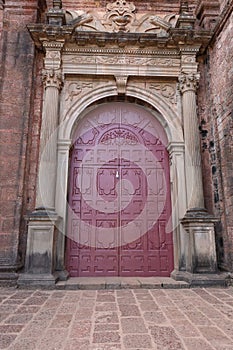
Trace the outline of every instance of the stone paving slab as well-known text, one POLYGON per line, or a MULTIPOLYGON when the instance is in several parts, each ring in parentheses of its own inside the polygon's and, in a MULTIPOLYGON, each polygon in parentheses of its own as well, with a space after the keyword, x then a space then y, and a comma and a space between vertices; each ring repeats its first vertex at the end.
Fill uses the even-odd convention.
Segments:
POLYGON ((139 350, 145 349, 166 350, 233 350, 233 287, 223 288, 215 288, 145 289, 140 287, 133 289, 47 290, 25 290, 10 288, 0 288, 0 349, 19 350, 139 350))

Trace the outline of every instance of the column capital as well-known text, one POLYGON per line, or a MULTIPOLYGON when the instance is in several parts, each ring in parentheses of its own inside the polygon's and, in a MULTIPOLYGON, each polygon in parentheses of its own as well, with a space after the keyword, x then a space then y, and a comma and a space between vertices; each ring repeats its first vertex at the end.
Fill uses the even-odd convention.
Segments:
POLYGON ((187 74, 183 73, 179 76, 178 81, 179 79, 179 89, 183 95, 186 91, 191 91, 196 92, 197 89, 200 76, 200 74, 198 73, 191 73, 187 74))
POLYGON ((44 69, 42 72, 42 77, 44 84, 45 88, 52 87, 54 87, 58 89, 59 90, 61 89, 63 82, 61 69, 55 70, 54 69, 48 70, 44 69))

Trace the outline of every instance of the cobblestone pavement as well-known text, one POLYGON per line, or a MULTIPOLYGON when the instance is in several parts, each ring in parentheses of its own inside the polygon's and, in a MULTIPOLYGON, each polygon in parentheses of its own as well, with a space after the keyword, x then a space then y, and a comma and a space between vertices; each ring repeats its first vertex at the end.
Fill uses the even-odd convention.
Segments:
POLYGON ((149 349, 168 350, 194 349, 199 350, 233 350, 233 287, 226 289, 215 288, 201 289, 138 289, 104 290, 78 290, 74 291, 62 290, 34 290, 0 289, 0 349, 23 350, 50 350, 54 349, 77 350, 149 349))

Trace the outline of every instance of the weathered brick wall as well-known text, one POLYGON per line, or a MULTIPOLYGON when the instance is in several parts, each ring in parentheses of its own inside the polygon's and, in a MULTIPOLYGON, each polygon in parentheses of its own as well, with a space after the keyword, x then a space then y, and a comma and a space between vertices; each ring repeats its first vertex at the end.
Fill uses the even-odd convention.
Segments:
POLYGON ((34 99, 33 92, 34 79, 33 75, 34 53, 34 45, 27 30, 26 24, 36 22, 38 15, 38 0, 24 0, 10 1, 6 0, 3 15, 1 43, 0 70, 0 74, 2 81, 0 93, 0 148, 1 146, 0 156, 1 172, 0 176, 1 192, 1 200, 0 205, 1 209, 0 240, 0 279, 1 277, 1 271, 15 270, 10 268, 20 264, 18 257, 18 251, 20 238, 19 235, 23 212, 23 203, 26 191, 27 182, 25 182, 28 170, 27 163, 27 158, 30 153, 29 133, 29 129, 33 130, 31 125, 32 111, 30 105, 34 99))
POLYGON ((232 68, 233 56, 233 13, 231 15, 217 34, 200 66, 202 74, 201 87, 199 91, 199 109, 200 123, 202 120, 202 129, 207 131, 203 139, 204 149, 203 153, 204 167, 204 178, 206 199, 208 208, 221 218, 217 228, 217 239, 218 253, 221 266, 228 269, 233 269, 233 72, 232 68))

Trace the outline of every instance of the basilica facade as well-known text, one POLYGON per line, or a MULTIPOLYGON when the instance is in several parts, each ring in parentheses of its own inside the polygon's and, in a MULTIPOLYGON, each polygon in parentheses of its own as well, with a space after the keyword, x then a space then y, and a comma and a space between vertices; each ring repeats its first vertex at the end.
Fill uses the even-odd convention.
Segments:
POLYGON ((212 1, 199 0, 181 1, 131 1, 17 0, 0 1, 1 92, 1 222, 0 245, 0 283, 6 284, 53 286, 59 281, 75 277, 171 277, 194 285, 232 284, 233 258, 233 195, 232 191, 233 143, 233 1, 220 0, 212 1))

